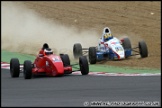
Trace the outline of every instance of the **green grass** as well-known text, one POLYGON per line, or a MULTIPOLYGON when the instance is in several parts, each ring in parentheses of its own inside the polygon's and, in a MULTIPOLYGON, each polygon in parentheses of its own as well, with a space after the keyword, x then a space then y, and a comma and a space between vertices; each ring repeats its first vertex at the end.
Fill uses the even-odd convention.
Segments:
POLYGON ((102 69, 102 72, 106 72, 117 73, 160 73, 160 70, 156 69, 149 69, 145 68, 141 69, 143 68, 139 68, 125 67, 120 67, 114 66, 100 65, 96 64, 98 65, 90 65, 90 71, 101 71, 102 69))
POLYGON ((31 55, 23 54, 14 52, 4 51, 5 50, 1 51, 1 61, 5 62, 10 63, 11 58, 18 58, 21 65, 22 64, 23 64, 25 60, 31 60, 33 62, 35 58, 35 56, 31 55))
MULTIPOLYGON (((143 68, 139 68, 125 67, 121 67, 106 65, 97 64, 93 65, 89 65, 89 71, 92 72, 103 72, 118 73, 160 73, 161 71, 157 69, 143 68)), ((31 60, 33 63, 34 61, 36 57, 36 56, 24 54, 13 52, 11 52, 3 50, 1 52, 1 59, 2 57, 1 61, 6 62, 8 62, 9 63, 11 58, 18 58, 20 62, 20 64, 23 64, 25 60, 31 60)), ((75 67, 79 68, 79 67, 77 64, 75 67)), ((76 70, 78 69, 74 68, 72 69, 76 70)), ((71 64, 73 64, 72 62, 71 64)))

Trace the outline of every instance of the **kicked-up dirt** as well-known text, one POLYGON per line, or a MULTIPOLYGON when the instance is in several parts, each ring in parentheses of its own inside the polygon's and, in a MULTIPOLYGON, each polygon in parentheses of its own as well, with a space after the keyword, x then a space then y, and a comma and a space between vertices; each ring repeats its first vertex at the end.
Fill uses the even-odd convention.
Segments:
MULTIPOLYGON (((62 37, 60 36, 61 39, 56 40, 52 43, 57 43, 55 46, 63 41, 67 40, 67 43, 63 43, 64 45, 72 48, 73 44, 79 42, 83 42, 80 44, 91 43, 86 47, 92 46, 96 46, 99 38, 101 37, 103 28, 108 27, 110 28, 114 36, 120 38, 124 36, 128 36, 131 40, 132 46, 137 46, 140 40, 144 40, 147 45, 149 54, 147 58, 141 58, 137 56, 128 58, 127 60, 101 62, 108 65, 120 66, 143 67, 154 68, 161 69, 161 5, 160 1, 51 1, 47 2, 43 1, 26 1, 22 2, 14 2, 17 3, 22 3, 24 6, 33 11, 40 14, 39 17, 45 18, 47 20, 55 21, 59 26, 55 28, 59 28, 60 32, 68 32, 64 28, 60 29, 63 25, 67 28, 77 28, 74 34, 73 32, 68 33, 71 35, 76 35, 73 37, 68 36, 62 37), (78 35, 81 38, 77 38, 78 35), (79 41, 82 39, 83 41, 79 41), (87 31, 83 32, 80 31, 87 31)), ((45 27, 39 31, 43 31, 50 28, 45 27)), ((2 38, 2 47, 3 45, 3 36, 2 38)), ((52 41, 49 38, 48 42, 52 41)), ((40 38, 44 38, 41 35, 40 38)), ((37 49, 40 47, 41 43, 37 49)), ((3 48, 7 49, 8 47, 3 48)), ((52 24, 50 27, 52 28, 52 24)))

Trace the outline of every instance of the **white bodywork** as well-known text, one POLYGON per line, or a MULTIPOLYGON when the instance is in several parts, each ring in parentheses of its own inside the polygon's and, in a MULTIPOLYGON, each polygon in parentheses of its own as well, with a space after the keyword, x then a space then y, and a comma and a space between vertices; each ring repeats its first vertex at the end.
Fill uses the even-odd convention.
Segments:
POLYGON ((119 40, 115 37, 114 38, 109 40, 110 41, 104 42, 103 42, 101 38, 99 41, 100 46, 99 44, 98 47, 98 51, 103 52, 109 52, 110 49, 113 49, 111 50, 119 56, 118 60, 119 59, 124 59, 125 57, 125 52, 123 46, 121 45, 121 41, 119 40))

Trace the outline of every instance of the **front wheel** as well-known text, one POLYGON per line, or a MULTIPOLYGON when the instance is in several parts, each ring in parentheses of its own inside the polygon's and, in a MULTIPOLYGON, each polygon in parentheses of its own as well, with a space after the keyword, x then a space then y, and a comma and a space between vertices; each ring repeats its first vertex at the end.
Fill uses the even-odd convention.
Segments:
POLYGON ((149 56, 148 55, 148 51, 146 43, 144 41, 140 41, 139 44, 139 51, 142 58, 149 56))
POLYGON ((79 64, 82 75, 87 75, 89 72, 89 67, 88 62, 86 57, 82 56, 80 57, 79 58, 79 64))
POLYGON ((32 75, 32 65, 31 61, 27 60, 25 61, 24 62, 24 78, 27 79, 31 79, 32 75))
POLYGON ((19 77, 20 71, 20 64, 18 59, 16 58, 12 58, 10 61, 10 71, 11 77, 15 78, 13 77, 19 77))
POLYGON ((67 54, 63 54, 59 56, 61 57, 64 67, 66 66, 70 66, 70 60, 68 55, 67 54))

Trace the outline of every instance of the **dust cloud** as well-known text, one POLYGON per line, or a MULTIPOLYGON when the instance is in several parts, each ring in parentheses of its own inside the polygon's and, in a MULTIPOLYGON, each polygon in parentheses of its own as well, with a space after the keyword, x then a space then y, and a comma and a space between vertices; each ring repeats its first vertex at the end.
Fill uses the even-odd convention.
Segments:
POLYGON ((2 26, 1 24, 2 29, 1 40, 2 38, 1 45, 2 50, 6 50, 9 51, 22 53, 34 55, 37 55, 40 49, 44 43, 48 43, 50 47, 54 52, 55 54, 64 53, 69 54, 70 58, 73 58, 72 52, 74 43, 81 43, 83 47, 96 46, 97 44, 98 39, 99 35, 98 33, 92 30, 82 31, 72 26, 64 26, 55 21, 48 19, 45 18, 33 10, 29 9, 19 2, 20 3, 14 2, 1 2, 2 4, 2 9, 1 13, 2 19, 1 18, 2 26))

